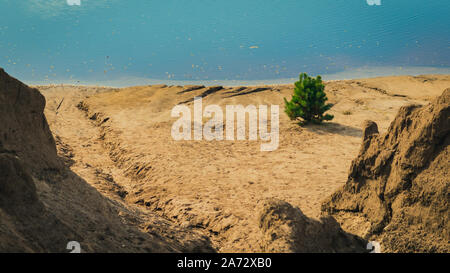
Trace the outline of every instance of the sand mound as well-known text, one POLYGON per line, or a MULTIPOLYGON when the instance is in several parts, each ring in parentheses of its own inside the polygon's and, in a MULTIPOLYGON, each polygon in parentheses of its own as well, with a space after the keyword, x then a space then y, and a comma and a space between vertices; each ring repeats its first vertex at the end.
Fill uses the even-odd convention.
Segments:
POLYGON ((259 226, 263 234, 262 249, 267 252, 279 252, 314 253, 357 252, 359 253, 367 251, 365 249, 367 242, 359 237, 344 232, 333 217, 323 217, 319 221, 306 217, 299 208, 294 207, 287 202, 276 199, 269 199, 263 202, 259 210, 259 226))
MULTIPOLYGON (((45 100, 38 90, 29 87, 10 76, 0 68, 0 252, 68 252, 66 246, 69 241, 79 241, 84 252, 150 252, 213 251, 208 239, 186 230, 181 229, 165 219, 149 214, 144 214, 115 200, 105 197, 93 188, 82 178, 65 166, 68 161, 57 154, 57 147, 44 114, 45 100)), ((71 149, 66 145, 62 145, 64 149, 71 149)))
POLYGON ((45 99, 37 89, 31 88, 17 80, 9 76, 4 70, 0 68, 0 117, 1 121, 0 132, 0 152, 13 154, 19 156, 24 164, 33 171, 57 169, 63 166, 58 161, 55 143, 51 133, 44 113, 45 99))
POLYGON ((36 89, 32 89, 10 76, 0 69, 0 193, 1 234, 0 250, 17 251, 55 251, 55 245, 67 243, 63 238, 70 238, 73 233, 70 228, 63 224, 52 214, 47 211, 38 197, 37 191, 32 174, 42 176, 49 172, 58 171, 62 166, 57 157, 56 146, 44 115, 45 99, 36 89))
POLYGON ((352 163, 347 183, 322 205, 322 209, 335 215, 344 213, 362 216, 370 222, 370 228, 365 236, 377 236, 381 241, 384 251, 405 252, 450 252, 448 221, 448 215, 450 155, 449 143, 450 119, 450 89, 446 89, 443 94, 427 106, 411 105, 402 107, 386 133, 380 136, 376 123, 367 121, 363 133, 364 140, 359 155, 352 163))

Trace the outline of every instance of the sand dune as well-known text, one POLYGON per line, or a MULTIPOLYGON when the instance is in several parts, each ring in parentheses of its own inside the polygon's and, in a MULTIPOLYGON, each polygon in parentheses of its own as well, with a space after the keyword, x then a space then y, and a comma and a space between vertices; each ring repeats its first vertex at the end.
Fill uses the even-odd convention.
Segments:
MULTIPOLYGON (((58 142, 59 151, 68 155, 73 162, 71 169, 103 194, 117 197, 127 204, 137 205, 144 211, 149 211, 167 219, 180 227, 208 236, 218 251, 235 252, 273 251, 264 240, 264 232, 259 226, 261 208, 271 198, 280 199, 300 208, 307 217, 318 218, 320 214, 321 202, 345 183, 352 160, 359 152, 362 134, 362 123, 368 119, 375 121, 381 133, 385 131, 401 106, 413 103, 426 104, 450 85, 450 75, 428 75, 413 77, 407 76, 328 82, 325 87, 330 101, 335 104, 331 111, 335 116, 334 120, 321 126, 313 125, 301 127, 290 121, 283 112, 280 116, 280 141, 278 150, 270 152, 260 152, 260 141, 174 141, 169 133, 175 119, 169 114, 175 105, 183 103, 192 108, 194 96, 203 96, 203 105, 214 104, 222 106, 233 104, 279 104, 282 112, 284 97, 289 98, 292 93, 292 86, 284 85, 245 87, 160 86, 142 86, 119 89, 98 87, 59 86, 37 86, 47 99, 46 115, 52 131, 58 142)), ((158 227, 147 225, 147 232, 158 232, 158 227)))

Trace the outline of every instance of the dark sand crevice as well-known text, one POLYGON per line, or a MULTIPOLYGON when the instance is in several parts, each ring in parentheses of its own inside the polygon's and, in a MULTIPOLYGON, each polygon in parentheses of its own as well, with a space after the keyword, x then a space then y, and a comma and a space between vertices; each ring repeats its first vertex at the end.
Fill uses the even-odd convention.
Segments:
MULTIPOLYGON (((221 86, 215 86, 211 87, 208 87, 207 90, 206 90, 196 97, 206 98, 205 97, 207 96, 215 93, 219 91, 225 89, 221 86)), ((185 104, 194 101, 194 98, 191 98, 187 100, 179 103, 180 104, 185 104)))

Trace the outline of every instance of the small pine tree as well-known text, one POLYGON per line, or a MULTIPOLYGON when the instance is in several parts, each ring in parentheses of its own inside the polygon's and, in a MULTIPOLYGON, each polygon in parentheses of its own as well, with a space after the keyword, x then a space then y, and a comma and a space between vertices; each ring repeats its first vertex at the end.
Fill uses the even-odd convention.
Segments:
POLYGON ((325 86, 322 82, 321 76, 317 76, 317 78, 311 78, 305 73, 301 73, 299 77, 299 81, 295 82, 295 89, 291 101, 284 99, 285 103, 285 111, 291 120, 296 120, 300 118, 304 119, 298 124, 306 124, 310 122, 318 124, 325 120, 332 120, 334 116, 329 114, 323 114, 327 111, 334 105, 330 103, 324 103, 328 100, 324 91, 325 86))

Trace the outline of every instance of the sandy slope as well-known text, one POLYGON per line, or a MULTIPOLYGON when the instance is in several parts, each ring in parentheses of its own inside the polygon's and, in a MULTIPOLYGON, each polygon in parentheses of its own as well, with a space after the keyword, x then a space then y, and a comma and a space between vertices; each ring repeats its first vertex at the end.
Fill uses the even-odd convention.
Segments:
POLYGON ((210 245, 208 238, 197 232, 193 232, 176 225, 172 222, 147 210, 140 209, 133 204, 126 204, 123 200, 126 185, 130 182, 114 165, 102 148, 97 136, 97 128, 84 118, 84 114, 75 107, 74 103, 100 90, 91 87, 89 90, 76 88, 70 89, 63 88, 63 101, 59 90, 48 90, 47 95, 54 99, 47 99, 46 116, 51 121, 59 157, 65 160, 65 165, 70 167, 72 174, 67 177, 60 177, 54 178, 58 182, 48 186, 46 181, 40 181, 38 185, 39 194, 45 199, 55 212, 59 213, 59 218, 77 222, 72 226, 85 236, 91 233, 98 237, 80 240, 81 236, 73 238, 80 241, 84 251, 89 252, 207 252, 214 251, 210 245), (83 216, 95 220, 96 226, 83 218, 83 216), (159 240, 163 242, 158 249, 154 246, 159 240), (72 206, 60 206, 63 201, 72 206))
POLYGON ((127 203, 140 205, 168 218, 182 226, 210 236, 215 247, 220 251, 264 251, 261 241, 262 235, 257 223, 257 210, 266 198, 275 197, 300 207, 307 217, 316 217, 320 214, 320 202, 345 183, 350 163, 357 153, 361 143, 361 125, 366 118, 377 122, 380 132, 384 132, 401 106, 412 102, 424 104, 450 86, 450 75, 431 75, 416 77, 394 77, 330 82, 325 86, 330 101, 336 105, 330 112, 336 116, 333 121, 322 126, 309 126, 302 128, 288 120, 283 112, 280 116, 280 144, 278 150, 271 152, 260 152, 260 141, 174 141, 169 133, 175 119, 170 117, 171 107, 205 93, 203 105, 216 104, 223 106, 233 104, 279 104, 282 113, 284 97, 290 98, 293 86, 271 86, 261 90, 254 87, 213 90, 207 88, 185 91, 190 87, 172 86, 147 86, 116 89, 93 87, 54 86, 38 87, 47 99, 46 115, 53 133, 61 139, 60 150, 64 150, 66 144, 75 164, 70 168, 103 193, 121 196, 127 203), (107 177, 108 183, 97 177, 107 177))
MULTIPOLYGON (((37 89, 31 88, 9 75, 0 67, 0 252, 68 252, 67 243, 74 240, 80 243, 82 252, 165 252, 212 251, 209 238, 179 227, 172 222, 147 210, 143 211, 135 206, 126 204, 116 196, 106 196, 90 185, 97 181, 101 184, 110 185, 101 192, 111 192, 116 186, 110 176, 97 169, 93 170, 86 165, 81 167, 85 172, 82 176, 69 169, 71 165, 75 171, 79 165, 73 159, 72 149, 55 134, 56 142, 51 132, 44 112, 46 99, 37 89)), ((83 121, 83 115, 77 110, 78 118, 83 121)), ((67 120, 77 118, 66 116, 67 120)))

